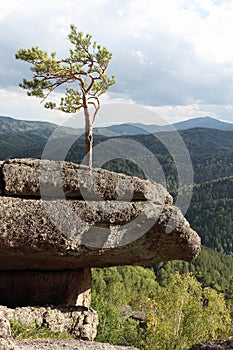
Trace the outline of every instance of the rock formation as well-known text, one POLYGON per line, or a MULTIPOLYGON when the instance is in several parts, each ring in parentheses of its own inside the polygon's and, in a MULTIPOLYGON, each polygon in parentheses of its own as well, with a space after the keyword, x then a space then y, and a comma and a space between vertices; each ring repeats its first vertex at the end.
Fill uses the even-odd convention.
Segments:
MULTIPOLYGON (((0 313, 0 349, 3 350, 52 350, 65 350, 63 349, 72 350, 134 350, 138 350, 137 348, 131 347, 116 346, 102 343, 96 343, 92 341, 86 341, 71 339, 47 340, 43 341, 25 342, 17 342, 12 338, 9 321, 4 317, 3 313, 0 313)), ((9 317, 19 320, 23 323, 27 321, 23 318, 29 315, 29 310, 22 308, 22 315, 20 315, 20 308, 14 312, 14 310, 10 310, 6 308, 1 308, 4 313, 9 313, 9 317)), ((63 324, 59 324, 59 320, 61 321, 62 317, 61 319, 58 315, 58 322, 55 322, 56 314, 55 311, 52 317, 47 317, 47 322, 53 320, 52 322, 54 329, 58 330, 59 327, 64 327, 65 322, 63 320, 63 324)), ((45 315, 38 310, 37 322, 41 321, 45 315)), ((31 316, 34 317, 36 312, 36 308, 31 308, 31 316)), ((84 330, 85 324, 81 327, 84 331, 84 335, 88 329, 84 330)), ((70 315, 74 322, 75 318, 71 315, 70 315)), ((63 311, 65 312, 65 308, 63 311)))
POLYGON ((28 342, 23 342, 25 343, 20 342, 18 345, 20 350, 140 350, 137 348, 133 347, 112 345, 105 343, 101 343, 93 342, 78 340, 65 340, 61 339, 59 340, 44 341, 28 342))
POLYGON ((144 328, 146 323, 146 312, 144 311, 133 311, 131 306, 127 305, 124 305, 121 310, 123 315, 126 320, 131 319, 135 320, 139 322, 139 326, 142 328, 144 328))
POLYGON ((6 319, 2 313, 0 313, 0 349, 3 350, 19 350, 18 346, 15 343, 12 337, 11 333, 10 324, 8 320, 6 319))
POLYGON ((90 300, 91 268, 121 265, 144 265, 169 260, 181 260, 191 261, 200 252, 200 239, 196 232, 192 230, 179 209, 172 205, 172 197, 162 186, 150 181, 111 172, 101 169, 92 169, 71 163, 31 159, 16 159, 5 161, 0 164, 0 276, 0 299, 2 304, 12 307, 20 306, 54 304, 77 305, 88 306, 90 300))
POLYGON ((231 339, 227 340, 223 340, 209 341, 194 345, 189 349, 191 350, 232 350, 233 348, 233 340, 231 339))
POLYGON ((53 332, 58 333, 68 333, 78 339, 87 340, 91 341, 95 339, 97 332, 98 321, 98 317, 97 312, 91 309, 81 306, 61 306, 53 307, 55 306, 39 307, 19 307, 14 309, 8 308, 5 306, 0 306, 0 310, 3 315, 7 318, 15 321, 23 325, 28 325, 36 323, 38 327, 45 326, 53 332))
MULTIPOLYGON (((196 257, 200 250, 200 239, 196 232, 192 230, 179 209, 172 205, 172 198, 163 186, 150 181, 111 172, 101 169, 92 169, 71 163, 31 159, 17 159, 0 162, 0 303, 5 306, 1 309, 7 317, 18 320, 22 323, 35 319, 41 324, 46 325, 53 331, 66 331, 81 339, 93 340, 96 334, 98 319, 95 311, 88 309, 90 301, 91 267, 104 267, 122 265, 145 265, 168 260, 183 260, 190 261, 196 257)), ((96 345, 96 349, 106 349, 96 345)), ((52 348, 57 348, 53 342, 52 348)), ((73 349, 70 342, 69 349, 73 349)))

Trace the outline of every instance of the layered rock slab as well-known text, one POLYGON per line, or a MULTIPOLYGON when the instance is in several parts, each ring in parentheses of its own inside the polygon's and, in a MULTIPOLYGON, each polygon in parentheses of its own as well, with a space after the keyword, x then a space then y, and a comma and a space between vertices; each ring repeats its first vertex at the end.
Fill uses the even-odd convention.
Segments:
POLYGON ((0 213, 1 231, 0 246, 0 269, 5 270, 23 270, 27 269, 44 270, 75 269, 91 267, 105 267, 117 265, 142 265, 174 259, 191 260, 198 254, 200 247, 200 240, 196 232, 191 229, 188 223, 184 218, 179 209, 170 205, 159 206, 151 202, 124 203, 124 209, 121 202, 116 204, 101 202, 92 204, 81 201, 72 201, 67 208, 67 201, 52 201, 30 200, 6 197, 0 198, 1 208, 0 213), (171 218, 170 227, 168 225, 171 218), (166 231, 171 228, 171 232, 166 231))
POLYGON ((0 238, 0 256, 2 269, 28 268, 57 270, 61 268, 70 269, 128 264, 142 264, 174 259, 192 260, 200 250, 200 238, 190 227, 180 210, 172 205, 172 198, 163 186, 150 181, 111 172, 101 169, 94 169, 90 172, 90 168, 70 163, 31 159, 18 159, 5 161, 1 166, 2 179, 1 183, 0 238), (11 261, 12 256, 21 259, 22 263, 11 261), (8 260, 4 263, 3 256, 8 256, 8 260), (31 265, 26 265, 28 259, 31 265))
MULTIPOLYGON (((200 238, 191 228, 179 209, 172 205, 172 198, 163 186, 153 182, 110 172, 102 169, 91 169, 71 163, 29 159, 7 160, 1 164, 0 231, 0 287, 0 298, 5 299, 7 290, 18 277, 21 293, 29 296, 28 305, 40 305, 53 298, 58 305, 61 301, 56 295, 63 295, 65 304, 72 305, 80 303, 80 293, 86 293, 81 305, 88 305, 87 296, 90 285, 87 270, 93 267, 104 267, 122 265, 146 265, 167 260, 183 260, 190 261, 196 257, 200 250, 200 238), (38 298, 38 289, 47 284, 47 296, 38 298), (62 281, 76 287, 67 292, 62 281), (56 273, 63 276, 59 285, 56 273), (76 296, 71 290, 76 289, 76 296)), ((10 306, 17 306, 18 300, 12 293, 10 306)), ((26 305, 24 300, 20 305, 26 305)))
POLYGON ((8 196, 12 196, 32 198, 62 198, 92 200, 133 200, 149 200, 160 204, 165 202, 172 203, 172 198, 162 185, 148 180, 143 180, 136 177, 132 177, 98 168, 90 169, 86 166, 76 164, 68 162, 33 159, 13 159, 0 163, 0 168, 2 175, 2 180, 0 186, 0 193, 8 196))

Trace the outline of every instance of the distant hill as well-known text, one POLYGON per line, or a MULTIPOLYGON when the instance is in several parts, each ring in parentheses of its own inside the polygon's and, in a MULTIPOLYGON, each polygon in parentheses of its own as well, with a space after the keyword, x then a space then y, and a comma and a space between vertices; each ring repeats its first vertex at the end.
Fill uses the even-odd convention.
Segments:
POLYGON ((54 131, 57 126, 58 125, 52 123, 39 121, 31 121, 21 120, 15 119, 11 117, 0 116, 0 134, 4 133, 18 132, 22 132, 31 131, 39 129, 49 130, 54 131))
POLYGON ((233 123, 229 123, 221 121, 217 119, 207 116, 205 117, 200 117, 184 121, 176 123, 173 125, 175 126, 177 130, 182 130, 196 128, 206 128, 222 130, 233 130, 233 123))
MULTIPOLYGON (((31 121, 17 120, 13 118, 0 116, 0 159, 5 159, 11 157, 40 157, 49 137, 58 126, 52 123, 37 121, 31 121)), ((232 151, 233 147, 233 124, 221 122, 213 118, 207 117, 197 118, 181 122, 175 124, 180 131, 180 133, 188 148, 192 157, 203 158, 203 163, 207 154, 216 153, 216 157, 219 158, 219 152, 232 151), (212 128, 207 128, 207 126, 212 126, 212 128)), ((157 138, 152 135, 155 129, 162 129, 157 125, 143 125, 152 129, 146 134, 146 130, 142 128, 142 124, 137 123, 135 124, 126 124, 114 125, 104 128, 96 128, 94 131, 95 135, 94 140, 95 144, 109 137, 132 136, 139 142, 145 143, 145 146, 150 148, 153 153, 158 154, 165 154, 166 150, 164 146, 160 145, 157 138)), ((68 137, 71 135, 78 135, 80 131, 79 129, 60 127, 61 132, 58 136, 68 137)), ((79 156, 75 159, 78 163, 82 159, 84 150, 84 143, 81 137, 77 146, 81 152, 69 152, 79 156)), ((59 155, 59 149, 62 149, 63 144, 59 138, 54 144, 54 148, 59 155)), ((170 139, 170 130, 162 131, 158 131, 155 133, 162 132, 170 139)), ((228 171, 225 175, 231 175, 228 171)), ((171 128, 171 126, 166 127, 171 128)))
POLYGON ((233 123, 227 123, 211 117, 208 116, 204 117, 200 117, 187 120, 168 125, 161 126, 156 124, 131 123, 125 123, 121 124, 113 125, 103 128, 94 128, 95 134, 100 134, 105 136, 124 135, 128 134, 133 135, 154 133, 168 131, 173 131, 175 127, 175 129, 179 131, 184 130, 196 128, 205 128, 221 130, 233 130, 233 123))
MULTIPOLYGON (((11 133, 31 133, 35 135, 41 136, 42 138, 46 137, 46 138, 50 136, 54 130, 56 130, 58 126, 57 124, 48 122, 40 121, 34 121, 20 120, 12 118, 13 117, 0 116, 0 135, 5 135, 5 136, 11 133)), ((78 129, 75 129, 67 127, 60 127, 59 132, 59 136, 64 136, 76 134, 78 129)))
MULTIPOLYGON (((53 123, 46 122, 40 121, 33 121, 21 120, 15 119, 11 117, 0 116, 0 159, 4 159, 16 157, 33 157, 40 158, 48 139, 55 130, 57 129, 58 125, 53 123)), ((78 134, 78 130, 76 129, 65 127, 60 127, 58 137, 67 137, 78 134)))
MULTIPOLYGON (((159 132, 170 131, 174 131, 174 127, 178 131, 196 128, 205 128, 221 130, 233 130, 233 123, 227 123, 211 117, 205 116, 207 117, 200 117, 187 120, 168 125, 161 126, 156 124, 130 123, 125 123, 121 124, 111 125, 107 127, 98 127, 94 128, 94 134, 99 135, 110 137, 111 136, 130 135, 151 134, 159 132)), ((48 135, 52 133, 59 125, 53 123, 40 121, 34 121, 20 120, 12 118, 13 117, 0 116, 0 134, 3 134, 15 132, 35 132, 39 135, 44 136, 44 132, 48 135)), ((75 129, 66 127, 62 127, 62 136, 73 134, 77 134, 81 132, 81 129, 75 129)))

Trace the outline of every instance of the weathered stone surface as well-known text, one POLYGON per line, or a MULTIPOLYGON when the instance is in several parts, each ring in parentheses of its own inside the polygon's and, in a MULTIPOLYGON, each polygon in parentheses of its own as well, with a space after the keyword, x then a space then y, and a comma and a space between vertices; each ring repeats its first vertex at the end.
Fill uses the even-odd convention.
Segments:
POLYGON ((72 163, 33 159, 15 159, 8 160, 1 165, 4 182, 4 194, 8 196, 38 197, 49 198, 63 198, 65 197, 77 199, 102 200, 100 199, 109 200, 152 200, 153 202, 161 204, 166 203, 172 203, 172 198, 162 185, 145 180, 116 173, 101 169, 93 169, 91 173, 89 168, 85 166, 72 163))
POLYGON ((102 202, 94 203, 81 201, 53 201, 31 200, 8 197, 0 197, 0 269, 5 270, 55 270, 74 269, 92 267, 103 267, 128 264, 137 265, 148 264, 172 259, 189 261, 196 257, 200 250, 200 239, 196 232, 192 230, 179 209, 170 205, 161 206, 150 202, 102 202), (48 214, 56 221, 56 227, 51 221, 48 214), (70 208, 68 213, 68 203, 70 208), (171 232, 166 231, 171 228, 171 232))
POLYGON ((89 268, 84 269, 59 271, 34 271, 30 270, 10 271, 0 271, 0 296, 1 304, 13 307, 20 306, 37 305, 37 306, 49 304, 58 305, 62 304, 69 305, 79 305, 88 307, 90 303, 91 291, 91 272, 89 268))
POLYGON ((6 320, 8 319, 4 317, 3 313, 0 313, 0 349, 3 350, 19 350, 18 346, 15 343, 12 337, 11 332, 9 320, 6 320))
POLYGON ((146 312, 144 311, 136 311, 132 310, 131 306, 127 305, 124 305, 121 310, 123 315, 126 320, 131 319, 135 320, 139 322, 139 327, 145 329, 146 319, 146 312))
POLYGON ((131 347, 116 346, 104 343, 98 343, 92 341, 95 338, 98 324, 98 317, 96 311, 82 307, 61 307, 57 308, 49 306, 45 308, 21 308, 11 309, 1 306, 0 307, 0 350, 48 350, 101 350, 138 350, 137 348, 131 347), (66 339, 26 342, 15 342, 11 335, 10 324, 7 318, 15 320, 24 324, 29 324, 36 320, 38 325, 43 325, 56 332, 67 332, 75 336, 86 340, 66 339))
POLYGON ((223 340, 209 341, 194 345, 189 349, 191 350, 232 350, 233 348, 233 339, 228 339, 230 340, 223 340))
POLYGON ((61 340, 54 340, 31 342, 24 342, 19 343, 19 349, 26 350, 65 350, 63 349, 70 350, 140 350, 134 347, 126 347, 122 346, 112 345, 105 343, 94 342, 78 340, 65 340, 59 339, 61 340))
POLYGON ((38 326, 45 326, 53 332, 68 333, 72 335, 76 338, 86 340, 92 340, 96 337, 97 331, 98 322, 98 317, 97 312, 91 309, 85 307, 77 306, 70 307, 66 306, 53 307, 55 306, 39 307, 23 307, 12 309, 2 306, 0 306, 1 311, 7 319, 11 319, 16 321, 24 325, 28 325, 32 324, 36 322, 38 326))
POLYGON ((125 306, 123 306, 121 310, 122 310, 122 313, 126 320, 130 318, 131 318, 138 321, 142 322, 146 321, 146 312, 142 311, 133 311, 131 307, 132 306, 127 305, 125 306))
POLYGON ((0 167, 0 300, 8 306, 41 305, 45 303, 76 305, 88 305, 90 292, 90 268, 123 265, 145 265, 168 260, 182 260, 191 261, 199 253, 201 244, 199 236, 191 228, 179 209, 172 205, 172 196, 160 185, 149 181, 114 173, 100 169, 92 169, 71 163, 31 159, 16 159, 3 162, 0 167))

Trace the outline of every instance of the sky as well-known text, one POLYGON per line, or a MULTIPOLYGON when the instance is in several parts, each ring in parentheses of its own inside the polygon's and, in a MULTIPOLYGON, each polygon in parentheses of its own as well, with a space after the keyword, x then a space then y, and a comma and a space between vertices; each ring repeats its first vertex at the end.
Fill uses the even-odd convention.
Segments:
POLYGON ((233 46, 232 42, 233 22, 233 0, 90 0, 86 1, 76 0, 42 0, 38 1, 24 0, 0 0, 0 115, 29 120, 42 120, 61 124, 71 116, 63 112, 46 110, 37 98, 27 96, 25 91, 18 86, 22 79, 31 77, 30 65, 15 59, 17 49, 37 46, 49 52, 56 51, 58 57, 67 57, 70 48, 68 38, 71 23, 75 24, 79 31, 92 34, 94 40, 108 48, 113 55, 108 72, 115 75, 117 83, 101 98, 102 107, 115 103, 115 113, 101 113, 96 125, 102 125, 129 121, 166 124, 201 116, 211 116, 227 122, 233 122, 233 46), (142 107, 150 112, 135 116, 122 113, 118 116, 116 111, 120 104, 142 107))

